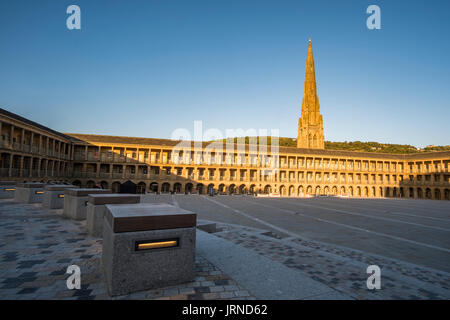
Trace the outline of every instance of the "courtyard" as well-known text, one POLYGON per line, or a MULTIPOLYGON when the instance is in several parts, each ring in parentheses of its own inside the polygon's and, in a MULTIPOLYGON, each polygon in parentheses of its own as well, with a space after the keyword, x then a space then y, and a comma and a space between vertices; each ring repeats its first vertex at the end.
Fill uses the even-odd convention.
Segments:
MULTIPOLYGON (((332 197, 297 198, 274 198, 246 196, 222 196, 147 194, 142 196, 142 202, 157 203, 162 201, 197 213, 200 226, 215 222, 218 230, 208 233, 198 229, 197 236, 196 276, 193 282, 180 285, 131 294, 116 299, 344 299, 450 299, 450 204, 445 201, 394 199, 356 199, 332 197), (367 274, 366 269, 371 264, 381 268, 381 290, 369 290, 366 286, 367 274)), ((0 200, 0 299, 109 299, 103 281, 100 262, 102 240, 88 236, 84 222, 68 220, 62 216, 62 210, 48 210, 37 204, 19 204, 9 200, 0 200), (82 290, 68 290, 66 286, 66 268, 73 264, 79 265, 82 272, 82 290)))

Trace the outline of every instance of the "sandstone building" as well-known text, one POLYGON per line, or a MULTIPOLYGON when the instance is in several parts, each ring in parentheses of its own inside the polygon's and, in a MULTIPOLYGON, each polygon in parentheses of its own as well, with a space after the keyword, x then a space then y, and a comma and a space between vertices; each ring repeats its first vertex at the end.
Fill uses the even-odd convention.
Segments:
POLYGON ((189 141, 186 148, 178 152, 178 141, 160 139, 60 133, 0 108, 0 180, 66 182, 81 186, 111 188, 118 193, 121 184, 130 181, 137 185, 140 192, 169 192, 206 194, 210 189, 227 194, 257 193, 278 194, 282 196, 337 195, 353 197, 399 197, 450 200, 450 151, 399 155, 393 154, 324 150, 323 126, 317 94, 311 44, 309 43, 303 103, 299 125, 298 148, 280 146, 278 152, 272 154, 269 147, 267 153, 255 151, 247 145, 224 153, 207 147, 207 143, 197 145, 189 141))

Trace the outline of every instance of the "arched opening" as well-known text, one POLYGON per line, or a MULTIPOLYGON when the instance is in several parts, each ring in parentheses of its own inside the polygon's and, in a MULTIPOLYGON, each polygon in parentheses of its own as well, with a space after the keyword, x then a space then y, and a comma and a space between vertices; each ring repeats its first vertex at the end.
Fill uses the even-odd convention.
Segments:
POLYGON ((399 189, 399 197, 404 197, 404 189, 405 188, 401 187, 399 189))
POLYGON ((371 197, 375 197, 376 195, 376 189, 377 188, 373 187, 371 189, 371 197))
POLYGON ((332 190, 332 194, 336 196, 338 194, 337 187, 335 186, 333 186, 332 190))
POLYGON ((106 181, 101 181, 100 184, 101 188, 104 189, 108 189, 108 182, 106 181))
POLYGON ((368 189, 366 186, 363 190, 363 195, 364 197, 368 197, 368 189))
POLYGON ((235 186, 236 185, 232 184, 228 187, 228 193, 231 195, 235 193, 235 186))
POLYGON ((112 192, 115 193, 119 193, 120 191, 120 189, 121 183, 117 181, 115 182, 113 182, 112 187, 112 192))
POLYGON ((89 188, 94 188, 95 186, 95 182, 91 180, 90 180, 86 183, 86 187, 89 188))
POLYGON ((450 189, 445 189, 444 192, 444 199, 446 200, 450 200, 450 189))
POLYGON ((294 186, 291 185, 289 188, 289 196, 295 196, 295 190, 294 186))
POLYGON ((431 199, 432 197, 431 193, 431 189, 430 188, 426 188, 426 192, 425 193, 426 199, 431 199))
POLYGON ((382 197, 383 197, 383 188, 381 187, 379 187, 379 196, 382 197))
POLYGON ((193 190, 193 184, 191 183, 187 183, 185 186, 185 193, 187 194, 191 194, 193 190))
POLYGON ((283 185, 279 187, 279 192, 281 196, 286 196, 287 192, 286 187, 283 185))
POLYGON ((436 188, 435 190, 435 194, 434 198, 437 200, 441 200, 441 194, 440 190, 436 188))
POLYGON ((146 190, 146 184, 143 182, 139 182, 137 185, 136 192, 139 194, 145 194, 146 190))
POLYGON ((149 186, 149 191, 153 193, 154 191, 154 193, 158 193, 158 183, 154 182, 152 182, 149 186))
POLYGON ((324 189, 324 193, 327 197, 329 194, 329 190, 328 186, 325 186, 324 189))
POLYGON ((225 191, 225 184, 220 184, 218 188, 219 193, 224 193, 225 191))
POLYGON ((349 196, 353 196, 353 187, 350 186, 348 189, 349 196))
POLYGON ((316 196, 320 196, 321 192, 321 190, 320 186, 316 186, 315 190, 315 194, 316 196))
POLYGON ((385 197, 390 197, 390 189, 391 188, 387 187, 385 189, 385 197))
MULTIPOLYGON (((77 180, 76 180, 72 182, 72 186, 73 185, 77 187, 80 187, 81 185, 81 181, 77 180)), ((42 180, 41 182, 43 182, 42 180)))
POLYGON ((204 185, 202 183, 198 183, 200 184, 197 184, 196 189, 198 194, 203 194, 204 185))
POLYGON ((173 192, 176 193, 181 193, 181 187, 182 187, 181 183, 178 183, 178 182, 174 184, 173 188, 173 192))
POLYGON ((298 195, 300 196, 304 196, 304 190, 303 186, 299 186, 298 191, 298 195))
POLYGON ((120 193, 127 193, 136 194, 137 192, 137 185, 131 181, 129 180, 120 185, 120 193))
POLYGON ((419 199, 423 198, 423 192, 421 188, 417 188, 417 196, 419 199))
POLYGON ((409 189, 409 197, 412 198, 414 197, 414 190, 411 186, 409 189))
POLYGON ((395 187, 393 187, 392 195, 393 197, 397 197, 397 188, 395 187))
POLYGON ((161 189, 161 193, 169 193, 170 191, 170 184, 167 182, 166 182, 162 184, 161 189))
POLYGON ((312 195, 313 191, 312 193, 312 186, 308 186, 306 192, 308 195, 312 195))
POLYGON ((270 194, 271 192, 271 186, 270 185, 266 185, 264 188, 264 194, 270 194))
POLYGON ((251 194, 255 194, 256 192, 256 185, 252 184, 249 189, 249 191, 251 194))
POLYGON ((344 196, 345 194, 345 188, 343 185, 341 188, 341 193, 340 191, 341 196, 344 196))
POLYGON ((210 195, 212 191, 213 195, 215 191, 214 188, 214 184, 209 184, 207 188, 208 195, 209 193, 210 195))
POLYGON ((239 186, 239 194, 246 194, 246 186, 243 184, 239 186))

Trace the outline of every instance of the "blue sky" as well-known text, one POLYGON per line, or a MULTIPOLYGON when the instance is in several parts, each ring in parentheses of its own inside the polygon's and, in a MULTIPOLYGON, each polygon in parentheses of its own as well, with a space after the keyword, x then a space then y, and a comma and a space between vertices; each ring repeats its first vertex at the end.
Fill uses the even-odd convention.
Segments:
POLYGON ((53 0, 28 1, 16 0, 0 2, 0 106, 59 131, 147 137, 169 138, 175 128, 193 129, 193 120, 202 120, 204 128, 280 129, 280 136, 296 137, 298 120, 300 115, 308 37, 312 39, 320 104, 324 120, 325 139, 333 141, 372 141, 418 145, 450 145, 450 22, 448 18, 450 1, 258 1, 254 0, 164 1, 105 1, 53 0), (67 30, 66 25, 66 9, 72 3, 81 7, 81 30, 67 30), (381 30, 369 30, 366 26, 366 9, 372 3, 381 7, 381 30))

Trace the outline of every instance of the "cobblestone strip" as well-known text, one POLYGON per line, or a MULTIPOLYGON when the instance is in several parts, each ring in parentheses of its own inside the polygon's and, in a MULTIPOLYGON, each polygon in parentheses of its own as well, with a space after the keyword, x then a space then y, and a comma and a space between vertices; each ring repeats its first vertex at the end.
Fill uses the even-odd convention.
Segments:
MULTIPOLYGON (((18 204, 8 200, 0 200, 0 299, 111 299, 107 293, 101 270, 100 260, 103 240, 87 236, 85 223, 66 219, 62 216, 62 210, 47 210, 36 204, 30 205, 18 204), (66 272, 68 265, 77 264, 81 270, 81 290, 68 290, 66 284, 66 280, 69 276, 66 272)), ((195 263, 195 277, 194 281, 180 285, 135 293, 125 296, 115 297, 112 299, 178 299, 182 300, 225 299, 256 299, 252 294, 201 256, 197 256, 195 263)))
POLYGON ((224 230, 215 234, 215 235, 256 251, 256 252, 307 274, 312 278, 356 299, 450 299, 450 276, 446 273, 383 257, 319 242, 302 239, 298 237, 280 238, 275 234, 265 231, 251 228, 219 223, 218 228, 224 230), (381 290, 367 290, 366 283, 368 276, 365 269, 370 265, 378 265, 381 269, 381 290))

